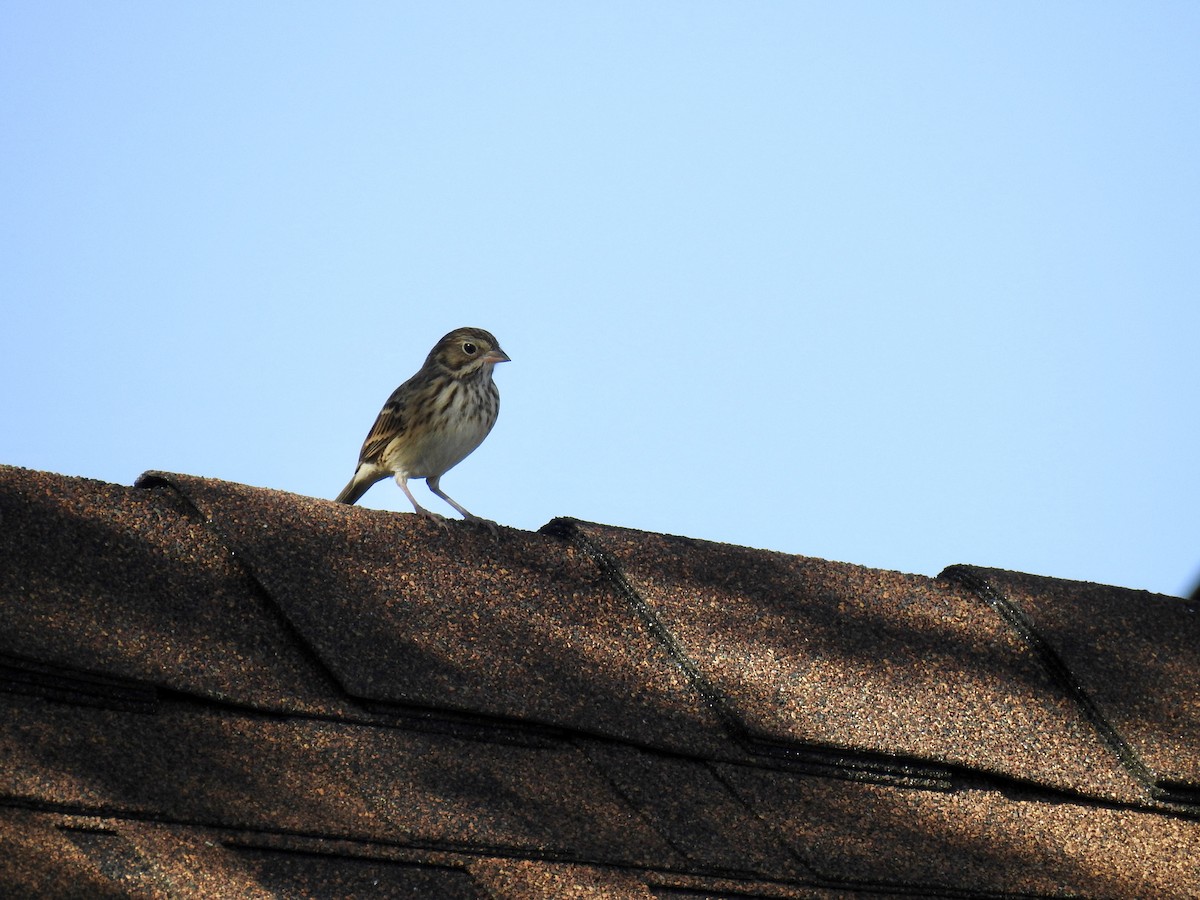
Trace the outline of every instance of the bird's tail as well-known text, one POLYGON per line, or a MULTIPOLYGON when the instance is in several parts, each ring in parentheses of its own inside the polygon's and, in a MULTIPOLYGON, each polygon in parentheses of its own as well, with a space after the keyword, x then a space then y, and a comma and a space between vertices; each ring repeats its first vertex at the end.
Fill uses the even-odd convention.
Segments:
POLYGON ((371 486, 386 476, 386 474, 378 474, 361 466, 356 471, 354 476, 336 498, 335 502, 354 504, 362 497, 371 486))

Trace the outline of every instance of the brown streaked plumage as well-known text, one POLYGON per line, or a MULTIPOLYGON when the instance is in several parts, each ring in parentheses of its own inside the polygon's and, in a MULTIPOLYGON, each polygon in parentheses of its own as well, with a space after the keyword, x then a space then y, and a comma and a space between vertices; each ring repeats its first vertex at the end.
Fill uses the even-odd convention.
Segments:
POLYGON ((407 479, 423 477, 432 492, 443 499, 467 519, 478 519, 439 488, 440 477, 477 448, 493 427, 498 414, 499 394, 491 375, 495 364, 510 360, 493 335, 480 328, 459 328, 444 336, 430 352, 420 370, 391 394, 364 442, 353 478, 336 498, 338 502, 353 504, 376 482, 392 475, 419 514, 438 520, 444 518, 420 506, 407 485, 407 479))

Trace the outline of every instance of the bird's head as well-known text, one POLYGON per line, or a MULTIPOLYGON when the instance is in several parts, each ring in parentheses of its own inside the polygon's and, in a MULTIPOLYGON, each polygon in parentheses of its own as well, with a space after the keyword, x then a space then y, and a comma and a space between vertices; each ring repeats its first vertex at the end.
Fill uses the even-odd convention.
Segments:
POLYGON ((490 332, 479 328, 465 327, 454 330, 443 337, 430 353, 425 363, 426 367, 434 366, 445 369, 457 377, 468 377, 482 370, 489 370, 497 363, 510 361, 510 357, 501 349, 497 340, 490 332))

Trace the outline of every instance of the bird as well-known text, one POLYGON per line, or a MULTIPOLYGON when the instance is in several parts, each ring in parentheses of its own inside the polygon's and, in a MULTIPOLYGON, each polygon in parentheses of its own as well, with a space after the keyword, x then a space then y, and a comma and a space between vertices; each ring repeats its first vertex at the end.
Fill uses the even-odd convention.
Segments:
POLYGON ((407 484, 409 478, 424 478, 431 492, 451 505, 465 520, 488 523, 456 502, 439 487, 440 477, 472 453, 492 430, 498 415, 499 391, 492 377, 494 365, 511 360, 491 333, 480 328, 464 327, 449 332, 433 347, 419 371, 397 388, 388 398, 363 444, 354 475, 335 501, 354 505, 373 484, 392 475, 418 514, 445 525, 445 517, 421 507, 407 484))

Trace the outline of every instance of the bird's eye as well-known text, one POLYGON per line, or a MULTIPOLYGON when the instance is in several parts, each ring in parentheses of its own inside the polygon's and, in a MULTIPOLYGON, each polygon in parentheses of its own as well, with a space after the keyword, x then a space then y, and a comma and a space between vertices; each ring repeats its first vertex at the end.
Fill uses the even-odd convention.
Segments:
POLYGON ((473 342, 463 342, 462 349, 467 355, 472 356, 476 354, 478 348, 473 342))

